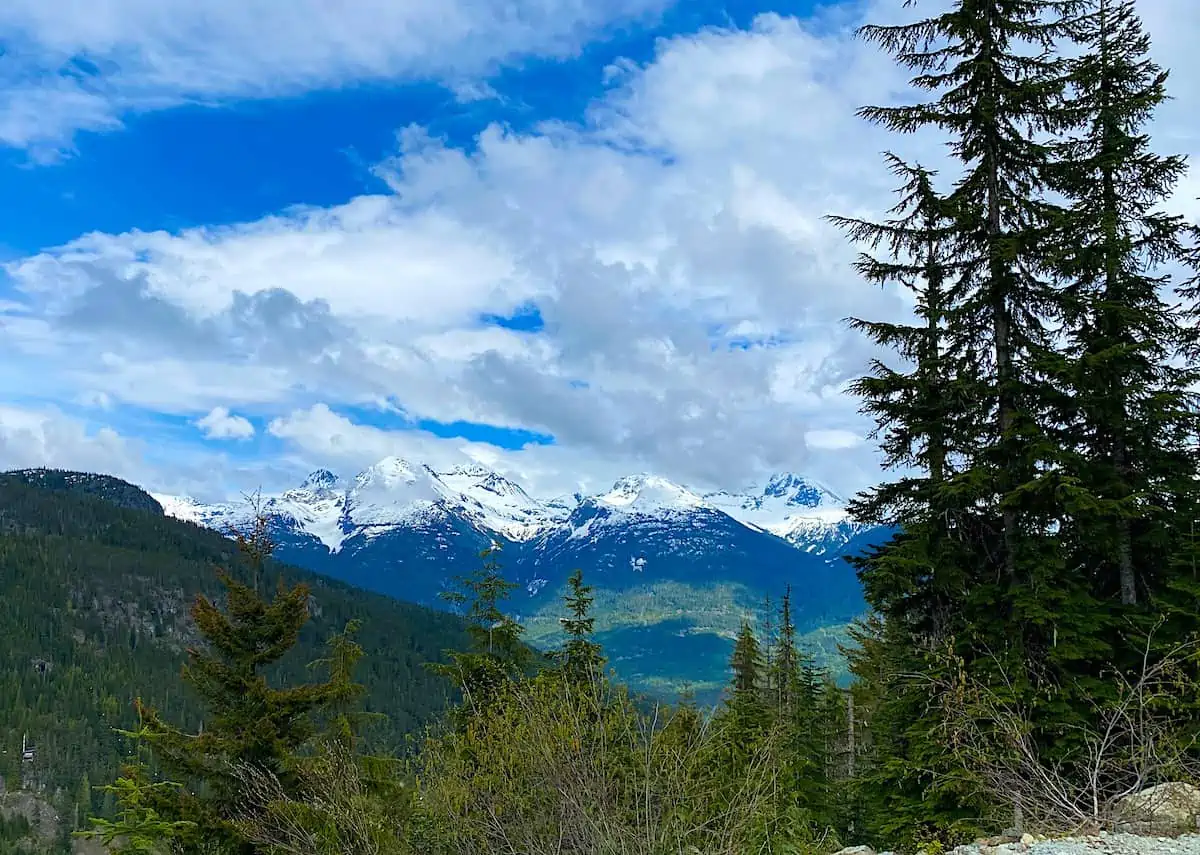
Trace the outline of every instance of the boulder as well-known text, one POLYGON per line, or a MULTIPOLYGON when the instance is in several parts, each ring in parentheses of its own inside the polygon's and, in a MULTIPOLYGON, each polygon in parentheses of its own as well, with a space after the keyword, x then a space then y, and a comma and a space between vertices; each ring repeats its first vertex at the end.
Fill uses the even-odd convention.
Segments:
POLYGON ((1187 783, 1171 782, 1151 787, 1123 798, 1117 805, 1118 820, 1122 823, 1175 831, 1192 830, 1197 827, 1197 821, 1200 816, 1200 789, 1187 783))
POLYGON ((838 851, 835 855, 876 855, 875 850, 869 846, 862 845, 858 846, 853 846, 844 848, 838 851))

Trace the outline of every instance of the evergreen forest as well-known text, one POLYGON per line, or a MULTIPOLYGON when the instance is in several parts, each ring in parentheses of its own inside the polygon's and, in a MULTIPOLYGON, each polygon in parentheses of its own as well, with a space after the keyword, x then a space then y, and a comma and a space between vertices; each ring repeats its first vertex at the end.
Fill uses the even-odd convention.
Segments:
MULTIPOLYGON (((864 26, 858 34, 911 73, 914 103, 860 107, 861 121, 881 125, 898 141, 916 133, 939 136, 949 155, 933 167, 887 152, 878 166, 894 176, 896 206, 876 219, 829 214, 858 252, 855 287, 901 290, 912 298, 912 319, 850 318, 878 354, 853 388, 874 423, 888 478, 851 502, 854 518, 898 532, 853 562, 872 612, 852 630, 850 688, 840 688, 796 645, 792 591, 783 585, 771 624, 740 629, 723 698, 713 709, 635 698, 612 678, 592 631, 592 588, 577 572, 561 610, 566 642, 550 654, 533 652, 510 611, 501 555, 485 551, 477 571, 447 593, 463 620, 397 605, 273 565, 265 525, 233 542, 94 497, 0 484, 1 631, 18 646, 0 674, 6 746, 27 731, 69 764, 40 786, 71 816, 74 833, 45 845, 100 843, 122 852, 452 855, 726 855, 834 852, 850 844, 928 854, 998 832, 1056 835, 1118 827, 1126 797, 1158 783, 1200 781, 1199 435, 1195 392, 1200 375, 1200 228, 1170 208, 1188 164, 1157 147, 1147 131, 1168 90, 1168 72, 1154 63, 1135 0, 956 0, 910 24, 864 26)), ((20 785, 21 763, 3 759, 9 789, 20 785)), ((26 833, 7 819, 0 836, 26 833)))

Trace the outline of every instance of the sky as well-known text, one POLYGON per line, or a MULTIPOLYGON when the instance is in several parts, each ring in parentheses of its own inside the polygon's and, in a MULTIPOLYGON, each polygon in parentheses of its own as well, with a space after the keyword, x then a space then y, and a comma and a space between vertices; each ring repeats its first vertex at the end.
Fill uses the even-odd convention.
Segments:
MULTIPOLYGON (((0 7, 0 470, 42 465, 111 473, 158 491, 212 500, 289 487, 320 466, 348 476, 390 454, 441 467, 479 461, 544 496, 604 489, 618 476, 647 470, 693 486, 735 490, 777 471, 801 472, 848 495, 883 478, 869 425, 846 388, 876 353, 845 318, 904 319, 906 297, 856 280, 853 250, 823 215, 881 216, 894 200, 884 149, 938 167, 945 151, 938 137, 893 138, 855 117, 856 107, 911 100, 905 72, 852 33, 860 23, 901 21, 929 11, 939 0, 905 9, 902 0, 745 0, 6 0, 0 7)), ((1152 127, 1157 150, 1200 157, 1200 65, 1192 44, 1200 26, 1196 0, 1140 0, 1157 61, 1171 70, 1171 96, 1152 127)), ((1197 217, 1200 175, 1193 171, 1179 189, 1174 209, 1197 217)))

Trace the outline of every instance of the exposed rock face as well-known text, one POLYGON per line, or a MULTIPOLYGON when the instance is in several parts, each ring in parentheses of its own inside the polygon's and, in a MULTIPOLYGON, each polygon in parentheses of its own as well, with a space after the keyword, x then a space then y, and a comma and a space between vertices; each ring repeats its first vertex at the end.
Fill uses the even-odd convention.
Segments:
POLYGON ((1141 831, 1140 826, 1147 826, 1150 830, 1175 831, 1193 830, 1200 826, 1200 789, 1187 783, 1171 782, 1151 787, 1126 797, 1119 804, 1119 815, 1122 821, 1141 831))

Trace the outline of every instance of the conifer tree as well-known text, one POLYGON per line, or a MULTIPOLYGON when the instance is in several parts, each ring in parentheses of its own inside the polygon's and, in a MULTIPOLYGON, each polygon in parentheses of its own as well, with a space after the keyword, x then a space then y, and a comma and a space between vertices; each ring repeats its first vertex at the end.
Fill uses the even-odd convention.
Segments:
POLYGON ((775 619, 770 596, 766 594, 764 601, 760 622, 762 637, 761 650, 763 670, 762 689, 768 705, 774 708, 778 706, 779 694, 775 678, 776 674, 775 659, 779 641, 779 630, 775 623, 775 619))
POLYGON ((593 601, 591 586, 583 585, 581 570, 576 569, 568 579, 569 592, 565 600, 570 617, 559 619, 568 638, 560 654, 563 669, 570 679, 584 683, 595 680, 600 674, 605 661, 599 644, 592 640, 594 618, 590 612, 593 601))
POLYGON ((773 659, 768 665, 768 670, 771 675, 769 686, 773 691, 773 704, 782 716, 788 717, 795 711, 800 691, 800 656, 796 641, 796 628, 792 618, 791 603, 791 587, 789 583, 781 599, 777 627, 777 638, 773 659))
POLYGON ((463 694, 464 707, 452 712, 452 719, 464 726, 472 711, 490 703, 503 685, 524 675, 534 664, 535 658, 531 649, 521 641, 525 627, 502 610, 501 605, 517 585, 503 577, 498 559, 499 546, 492 546, 481 553, 482 566, 469 576, 458 578, 459 590, 445 592, 441 595, 444 600, 459 607, 466 605, 467 630, 471 641, 470 650, 448 652, 450 662, 427 665, 430 670, 451 680, 463 694))
POLYGON ((240 768, 244 801, 234 824, 241 835, 269 851, 309 851, 315 841, 317 853, 371 853, 409 851, 402 837, 414 793, 403 781, 401 761, 393 756, 364 754, 361 750, 362 728, 373 720, 387 719, 383 714, 361 712, 359 705, 366 688, 355 680, 355 671, 365 652, 353 637, 360 625, 354 619, 326 643, 330 654, 309 664, 328 672, 329 699, 322 711, 323 727, 310 748, 292 763, 297 780, 296 786, 285 788, 279 780, 257 768, 240 768))
POLYGON ((731 700, 734 704, 760 698, 761 690, 761 652, 759 642, 747 620, 743 622, 736 640, 731 662, 732 675, 731 690, 731 700))
POLYGON ((1061 211, 1046 200, 1053 150, 1043 141, 1069 130, 1080 118, 1066 103, 1067 67, 1054 52, 1056 40, 1068 34, 1076 0, 956 0, 947 11, 910 24, 863 27, 859 32, 914 72, 913 87, 932 93, 929 102, 906 106, 863 107, 860 116, 901 134, 934 127, 945 133, 961 172, 943 192, 934 191, 931 173, 888 155, 888 163, 902 180, 902 199, 894 219, 879 224, 838 218, 854 239, 887 251, 885 258, 862 257, 857 268, 871 282, 899 281, 914 291, 919 324, 905 326, 856 321, 857 327, 916 367, 906 374, 878 363, 857 388, 875 419, 888 466, 919 471, 858 498, 850 510, 862 521, 891 523, 901 530, 891 542, 856 561, 869 602, 884 619, 881 645, 891 648, 885 664, 918 679, 894 680, 873 725, 898 729, 878 741, 877 752, 897 751, 875 765, 875 793, 901 810, 900 822, 917 825, 911 806, 927 801, 921 813, 944 829, 972 812, 950 785, 933 794, 914 769, 945 771, 935 715, 921 695, 943 675, 940 652, 952 651, 979 669, 1004 668, 1017 695, 1033 699, 1043 659, 1068 611, 1078 619, 1087 603, 1086 587, 1066 572, 1063 544, 1054 535, 1063 513, 1057 494, 1061 458, 1054 421, 1063 383, 1054 335, 1066 311, 1045 247, 1061 211))
POLYGON ((1060 135, 1078 122, 1078 114, 1065 105, 1066 65, 1054 52, 1056 40, 1068 35, 1075 0, 958 0, 947 13, 909 25, 863 27, 862 34, 896 56, 898 62, 916 72, 912 85, 935 94, 930 102, 912 106, 862 108, 862 116, 901 134, 932 126, 949 133, 949 147, 964 170, 945 199, 952 225, 955 278, 945 313, 952 351, 980 356, 971 386, 968 411, 986 432, 977 436, 952 484, 960 506, 950 512, 975 546, 974 563, 984 562, 971 586, 987 620, 968 619, 976 639, 995 650, 1009 649, 1019 672, 1048 641, 1060 602, 1046 603, 1039 598, 1058 589, 1066 572, 1053 530, 1061 514, 1055 501, 1057 449, 1048 429, 1060 386, 1052 333, 1063 311, 1045 256, 1045 242, 1059 210, 1045 198, 1052 151, 1038 137, 1060 135), (998 570, 1000 583, 984 584, 998 570))
MULTIPOLYGON (((197 846, 220 843, 231 851, 250 852, 254 849, 239 837, 231 820, 240 803, 239 767, 250 766, 277 778, 285 789, 295 784, 295 761, 298 751, 316 732, 314 714, 345 697, 345 687, 337 682, 280 687, 272 686, 265 673, 291 650, 309 616, 309 589, 302 584, 286 590, 281 581, 270 603, 226 570, 217 572, 228 593, 225 611, 204 596, 198 596, 191 613, 205 645, 190 648, 182 676, 209 710, 200 734, 187 734, 162 719, 154 710, 139 708, 145 724, 144 735, 159 766, 185 780, 189 787, 176 798, 162 798, 155 806, 168 820, 194 823, 204 838, 186 838, 184 845, 197 846)), ((263 526, 237 541, 251 584, 261 584, 273 545, 267 537, 263 526)))
POLYGON ((906 473, 895 481, 878 486, 851 501, 848 509, 859 522, 904 527, 887 546, 856 561, 869 603, 923 639, 953 633, 950 620, 961 611, 954 601, 964 584, 956 569, 974 564, 959 544, 970 543, 972 528, 961 492, 949 483, 978 448, 985 428, 978 398, 984 385, 973 352, 964 338, 951 336, 946 323, 957 278, 962 272, 955 255, 959 235, 951 204, 934 188, 935 173, 887 153, 885 160, 901 184, 891 218, 882 222, 835 216, 829 218, 863 248, 854 267, 867 282, 905 287, 913 299, 916 323, 888 322, 854 318, 849 323, 879 345, 893 349, 904 365, 892 366, 879 359, 870 363, 870 373, 850 386, 874 421, 886 468, 906 473))
POLYGON ((810 822, 822 828, 835 825, 835 814, 830 808, 836 798, 829 788, 828 758, 821 700, 824 675, 815 665, 811 656, 798 648, 792 612, 792 591, 788 584, 780 601, 776 624, 778 628, 775 655, 767 670, 770 675, 769 702, 783 737, 784 752, 779 778, 791 796, 806 812, 810 822))
POLYGON ((193 835, 198 829, 195 822, 160 814, 155 804, 172 805, 182 785, 168 781, 152 781, 143 754, 146 748, 145 740, 149 732, 144 720, 135 731, 117 731, 133 743, 133 759, 125 765, 115 783, 100 788, 114 805, 108 816, 88 818, 92 828, 74 832, 74 836, 98 841, 110 851, 124 855, 148 855, 167 851, 177 841, 193 835))
POLYGON ((1166 264, 1183 259, 1185 222, 1161 209, 1186 170, 1184 157, 1156 155, 1143 128, 1165 96, 1167 73, 1149 59, 1149 41, 1131 0, 1089 0, 1075 27, 1085 53, 1070 63, 1074 107, 1087 122, 1083 132, 1062 142, 1053 186, 1071 201, 1060 227, 1069 238, 1052 242, 1060 249, 1054 259, 1070 300, 1066 354, 1072 393, 1062 417, 1069 447, 1067 495, 1074 563, 1091 569, 1095 596, 1116 625, 1110 633, 1109 657, 1141 648, 1121 641, 1120 633, 1141 610, 1151 622, 1154 610, 1129 609, 1142 602, 1169 599, 1173 558, 1188 548, 1185 537, 1196 505, 1195 400, 1187 388, 1199 379, 1195 368, 1172 363, 1184 350, 1187 332, 1181 311, 1165 302, 1166 264))
MULTIPOLYGON (((901 528, 890 541, 854 558, 868 603, 888 624, 875 626, 878 652, 869 671, 855 675, 875 701, 876 757, 859 782, 859 791, 878 822, 870 829, 892 841, 899 828, 912 829, 921 814, 951 826, 962 818, 957 791, 942 791, 913 771, 943 768, 945 754, 929 715, 927 679, 937 676, 930 648, 964 633, 965 594, 983 548, 976 542, 980 519, 953 480, 960 475, 987 431, 978 401, 985 384, 964 337, 952 337, 946 323, 961 270, 957 262, 958 235, 951 205, 934 187, 935 173, 888 154, 885 160, 900 182, 898 201, 887 220, 877 223, 856 218, 830 217, 864 248, 855 267, 864 280, 881 285, 898 284, 911 292, 916 319, 911 323, 851 319, 851 324, 880 345, 894 349, 903 364, 896 367, 878 359, 852 388, 876 423, 886 469, 901 470, 903 476, 853 499, 848 508, 858 521, 901 528), (896 675, 923 675, 917 680, 896 675), (886 664, 887 674, 875 669, 886 664)), ((811 678, 805 686, 815 710, 818 691, 811 678)), ((810 739, 807 749, 810 756, 823 757, 810 739)))

